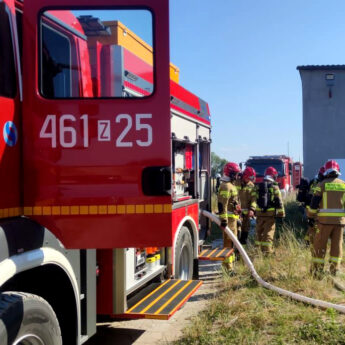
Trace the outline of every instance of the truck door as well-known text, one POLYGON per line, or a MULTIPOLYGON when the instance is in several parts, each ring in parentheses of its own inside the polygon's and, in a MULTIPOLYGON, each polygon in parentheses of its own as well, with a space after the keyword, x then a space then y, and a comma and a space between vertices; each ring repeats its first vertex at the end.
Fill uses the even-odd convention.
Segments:
POLYGON ((21 88, 19 74, 19 59, 16 41, 15 28, 15 16, 14 1, 10 0, 0 1, 0 110, 0 188, 1 192, 0 197, 0 218, 12 217, 20 215, 20 139, 20 106, 21 88))
POLYGON ((104 0, 88 1, 85 8, 85 0, 24 0, 23 42, 23 66, 24 190, 24 214, 51 230, 67 248, 116 248, 172 245, 171 224, 171 185, 170 170, 171 162, 170 129, 169 52, 169 31, 168 0, 104 0), (125 69, 121 55, 122 49, 117 49, 123 39, 129 39, 137 34, 153 47, 153 56, 147 58, 146 71, 129 71, 125 69), (116 29, 122 23, 132 31, 124 30, 120 38, 116 29), (126 85, 136 84, 136 93, 126 93, 126 85))

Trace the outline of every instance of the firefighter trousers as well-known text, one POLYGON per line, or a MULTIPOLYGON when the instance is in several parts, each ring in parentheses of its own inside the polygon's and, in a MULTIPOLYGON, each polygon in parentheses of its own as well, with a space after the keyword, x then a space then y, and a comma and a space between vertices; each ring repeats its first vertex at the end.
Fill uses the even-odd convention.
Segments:
POLYGON ((240 241, 242 245, 246 245, 247 240, 250 229, 250 218, 246 213, 244 216, 243 214, 242 223, 241 232, 240 241))
MULTIPOLYGON (((223 262, 223 264, 228 270, 232 270, 233 266, 233 262, 235 261, 235 255, 233 252, 233 254, 226 258, 225 259, 223 262)), ((228 225, 229 229, 233 232, 236 237, 237 235, 237 218, 228 218, 228 225)), ((227 236, 225 232, 223 232, 223 247, 226 248, 233 248, 233 243, 229 237, 227 236)))
POLYGON ((272 253, 273 251, 273 242, 275 231, 275 217, 265 216, 257 216, 256 223, 256 240, 255 242, 256 246, 260 247, 263 252, 266 253, 272 253))
POLYGON ((309 241, 310 247, 311 255, 314 256, 314 241, 317 225, 316 227, 316 223, 314 226, 308 226, 307 237, 309 241))
POLYGON ((343 237, 344 225, 338 224, 322 224, 317 221, 315 229, 316 229, 313 244, 314 250, 314 254, 312 260, 312 272, 321 271, 323 270, 325 262, 325 258, 327 247, 328 239, 331 238, 330 259, 329 257, 330 265, 330 272, 335 275, 339 269, 342 257, 342 247, 343 237))

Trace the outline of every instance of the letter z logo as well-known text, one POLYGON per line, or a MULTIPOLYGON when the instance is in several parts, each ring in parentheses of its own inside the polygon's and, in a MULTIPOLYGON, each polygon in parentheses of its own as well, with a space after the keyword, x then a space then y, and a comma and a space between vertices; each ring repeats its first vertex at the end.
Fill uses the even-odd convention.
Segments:
POLYGON ((111 140, 110 129, 110 120, 99 120, 98 123, 98 141, 109 141, 111 140))

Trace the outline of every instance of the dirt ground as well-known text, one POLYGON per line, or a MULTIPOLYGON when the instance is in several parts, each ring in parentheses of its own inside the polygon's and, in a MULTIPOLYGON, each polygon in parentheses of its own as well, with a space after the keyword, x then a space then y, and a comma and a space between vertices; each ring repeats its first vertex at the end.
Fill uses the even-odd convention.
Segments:
POLYGON ((207 306, 209 300, 213 298, 219 287, 218 281, 221 277, 220 270, 220 262, 199 261, 200 279, 204 282, 198 290, 181 309, 174 314, 169 320, 153 320, 147 319, 119 321, 108 323, 101 323, 97 324, 97 334, 90 339, 85 345, 144 345, 165 344, 170 341, 176 340, 182 335, 182 331, 190 322, 192 317, 196 315, 207 306))

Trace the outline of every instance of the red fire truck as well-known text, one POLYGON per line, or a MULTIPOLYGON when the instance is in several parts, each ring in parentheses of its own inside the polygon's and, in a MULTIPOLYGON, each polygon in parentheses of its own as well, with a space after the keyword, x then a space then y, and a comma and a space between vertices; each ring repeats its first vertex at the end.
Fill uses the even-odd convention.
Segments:
MULTIPOLYGON (((179 85, 169 73, 169 21, 167 0, 104 0, 90 1, 74 0, 5 0, 0 2, 0 96, 2 139, 0 143, 1 194, 0 201, 0 344, 82 344, 96 332, 96 315, 136 318, 169 318, 202 283, 191 278, 198 273, 199 232, 207 229, 207 221, 199 219, 199 209, 210 209, 210 115, 207 103, 179 85), (152 34, 153 54, 136 54, 132 45, 125 46, 113 43, 114 34, 106 23, 110 21, 125 21, 124 16, 137 26, 143 21, 143 34, 152 34)), ((131 30, 123 29, 120 39, 128 39, 131 30)), ((140 38, 132 34, 133 42, 140 38)))
POLYGON ((278 174, 277 181, 281 190, 283 197, 284 197, 293 189, 292 176, 292 165, 293 163, 291 158, 287 156, 283 155, 266 155, 262 156, 252 156, 246 161, 245 165, 252 167, 255 169, 257 176, 256 181, 258 183, 263 181, 264 173, 267 167, 272 166, 277 170, 278 174))
POLYGON ((293 189, 296 190, 297 188, 297 184, 298 186, 303 175, 303 164, 300 162, 294 162, 293 165, 292 169, 292 173, 293 189))

